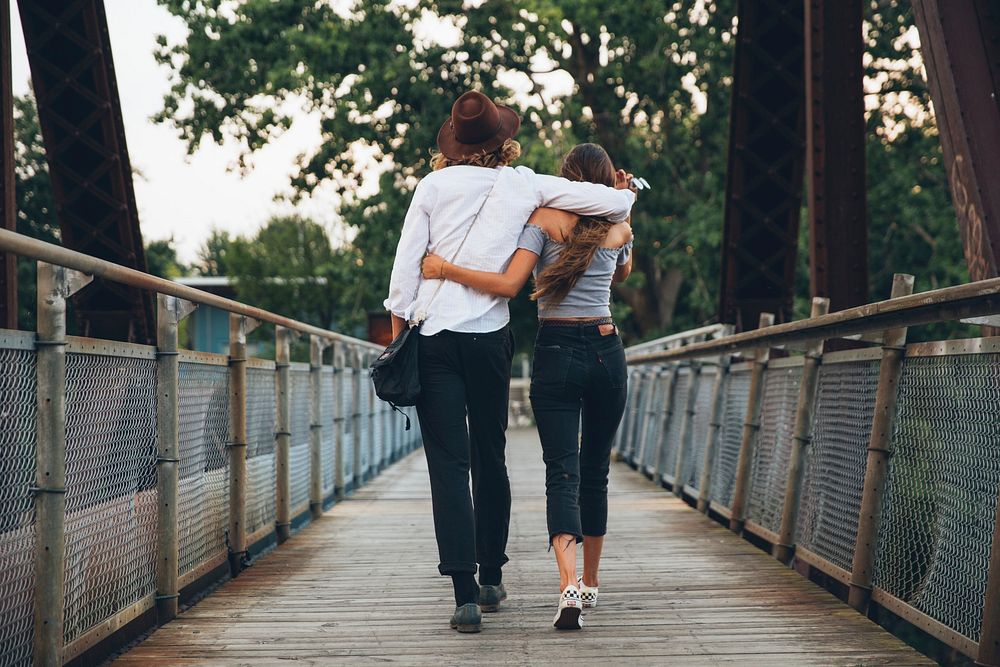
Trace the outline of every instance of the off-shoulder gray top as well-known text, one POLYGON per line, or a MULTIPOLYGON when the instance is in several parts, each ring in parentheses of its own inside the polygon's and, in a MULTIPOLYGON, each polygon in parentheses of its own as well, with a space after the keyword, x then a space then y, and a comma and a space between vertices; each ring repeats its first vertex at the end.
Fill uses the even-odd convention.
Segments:
MULTIPOLYGON (((538 299, 538 317, 546 318, 610 317, 610 287, 617 266, 628 264, 632 249, 632 240, 620 248, 599 247, 589 267, 561 302, 555 303, 545 297, 538 299)), ((540 256, 534 271, 535 277, 549 265, 555 262, 567 244, 552 240, 541 227, 527 223, 520 236, 518 246, 540 256)))

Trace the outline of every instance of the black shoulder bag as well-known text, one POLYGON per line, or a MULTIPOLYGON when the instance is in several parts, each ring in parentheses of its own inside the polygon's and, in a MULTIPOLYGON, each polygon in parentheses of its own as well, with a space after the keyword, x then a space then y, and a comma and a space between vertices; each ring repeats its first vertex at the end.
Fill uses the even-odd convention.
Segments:
MULTIPOLYGON (((399 406, 414 406, 419 398, 421 389, 418 364, 418 337, 425 315, 421 314, 403 330, 371 365, 371 376, 377 396, 406 418, 406 431, 411 427, 409 416, 399 410, 399 406)), ((449 262, 454 263, 462 249, 486 202, 492 193, 492 187, 481 205, 454 255, 449 262)), ((428 302, 424 312, 434 301, 444 284, 443 279, 428 302)))

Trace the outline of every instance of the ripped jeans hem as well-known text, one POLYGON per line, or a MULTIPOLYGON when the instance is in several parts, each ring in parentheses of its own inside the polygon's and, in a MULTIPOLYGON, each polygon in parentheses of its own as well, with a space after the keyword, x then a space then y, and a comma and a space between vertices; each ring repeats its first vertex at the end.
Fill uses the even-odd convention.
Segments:
POLYGON ((571 531, 560 530, 556 531, 550 531, 548 549, 551 553, 553 539, 560 535, 568 535, 575 538, 575 543, 579 544, 583 542, 583 535, 577 532, 571 531))

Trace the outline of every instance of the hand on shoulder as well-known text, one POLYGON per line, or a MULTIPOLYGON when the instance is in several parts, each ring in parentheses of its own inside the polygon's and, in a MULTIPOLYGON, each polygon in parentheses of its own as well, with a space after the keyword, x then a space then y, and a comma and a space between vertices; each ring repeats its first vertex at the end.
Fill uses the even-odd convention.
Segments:
POLYGON ((632 241, 634 237, 631 226, 626 222, 617 223, 612 226, 607 239, 607 245, 614 247, 621 247, 632 241))

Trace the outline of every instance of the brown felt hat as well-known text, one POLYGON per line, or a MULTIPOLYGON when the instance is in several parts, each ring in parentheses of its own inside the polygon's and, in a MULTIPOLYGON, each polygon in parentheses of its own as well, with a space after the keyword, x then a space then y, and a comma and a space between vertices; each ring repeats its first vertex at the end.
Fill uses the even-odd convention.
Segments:
POLYGON ((515 111, 505 106, 495 104, 488 96, 476 91, 469 91, 460 96, 453 106, 450 118, 440 128, 437 138, 437 145, 442 154, 451 159, 461 159, 495 150, 517 133, 520 125, 520 118, 515 111))

